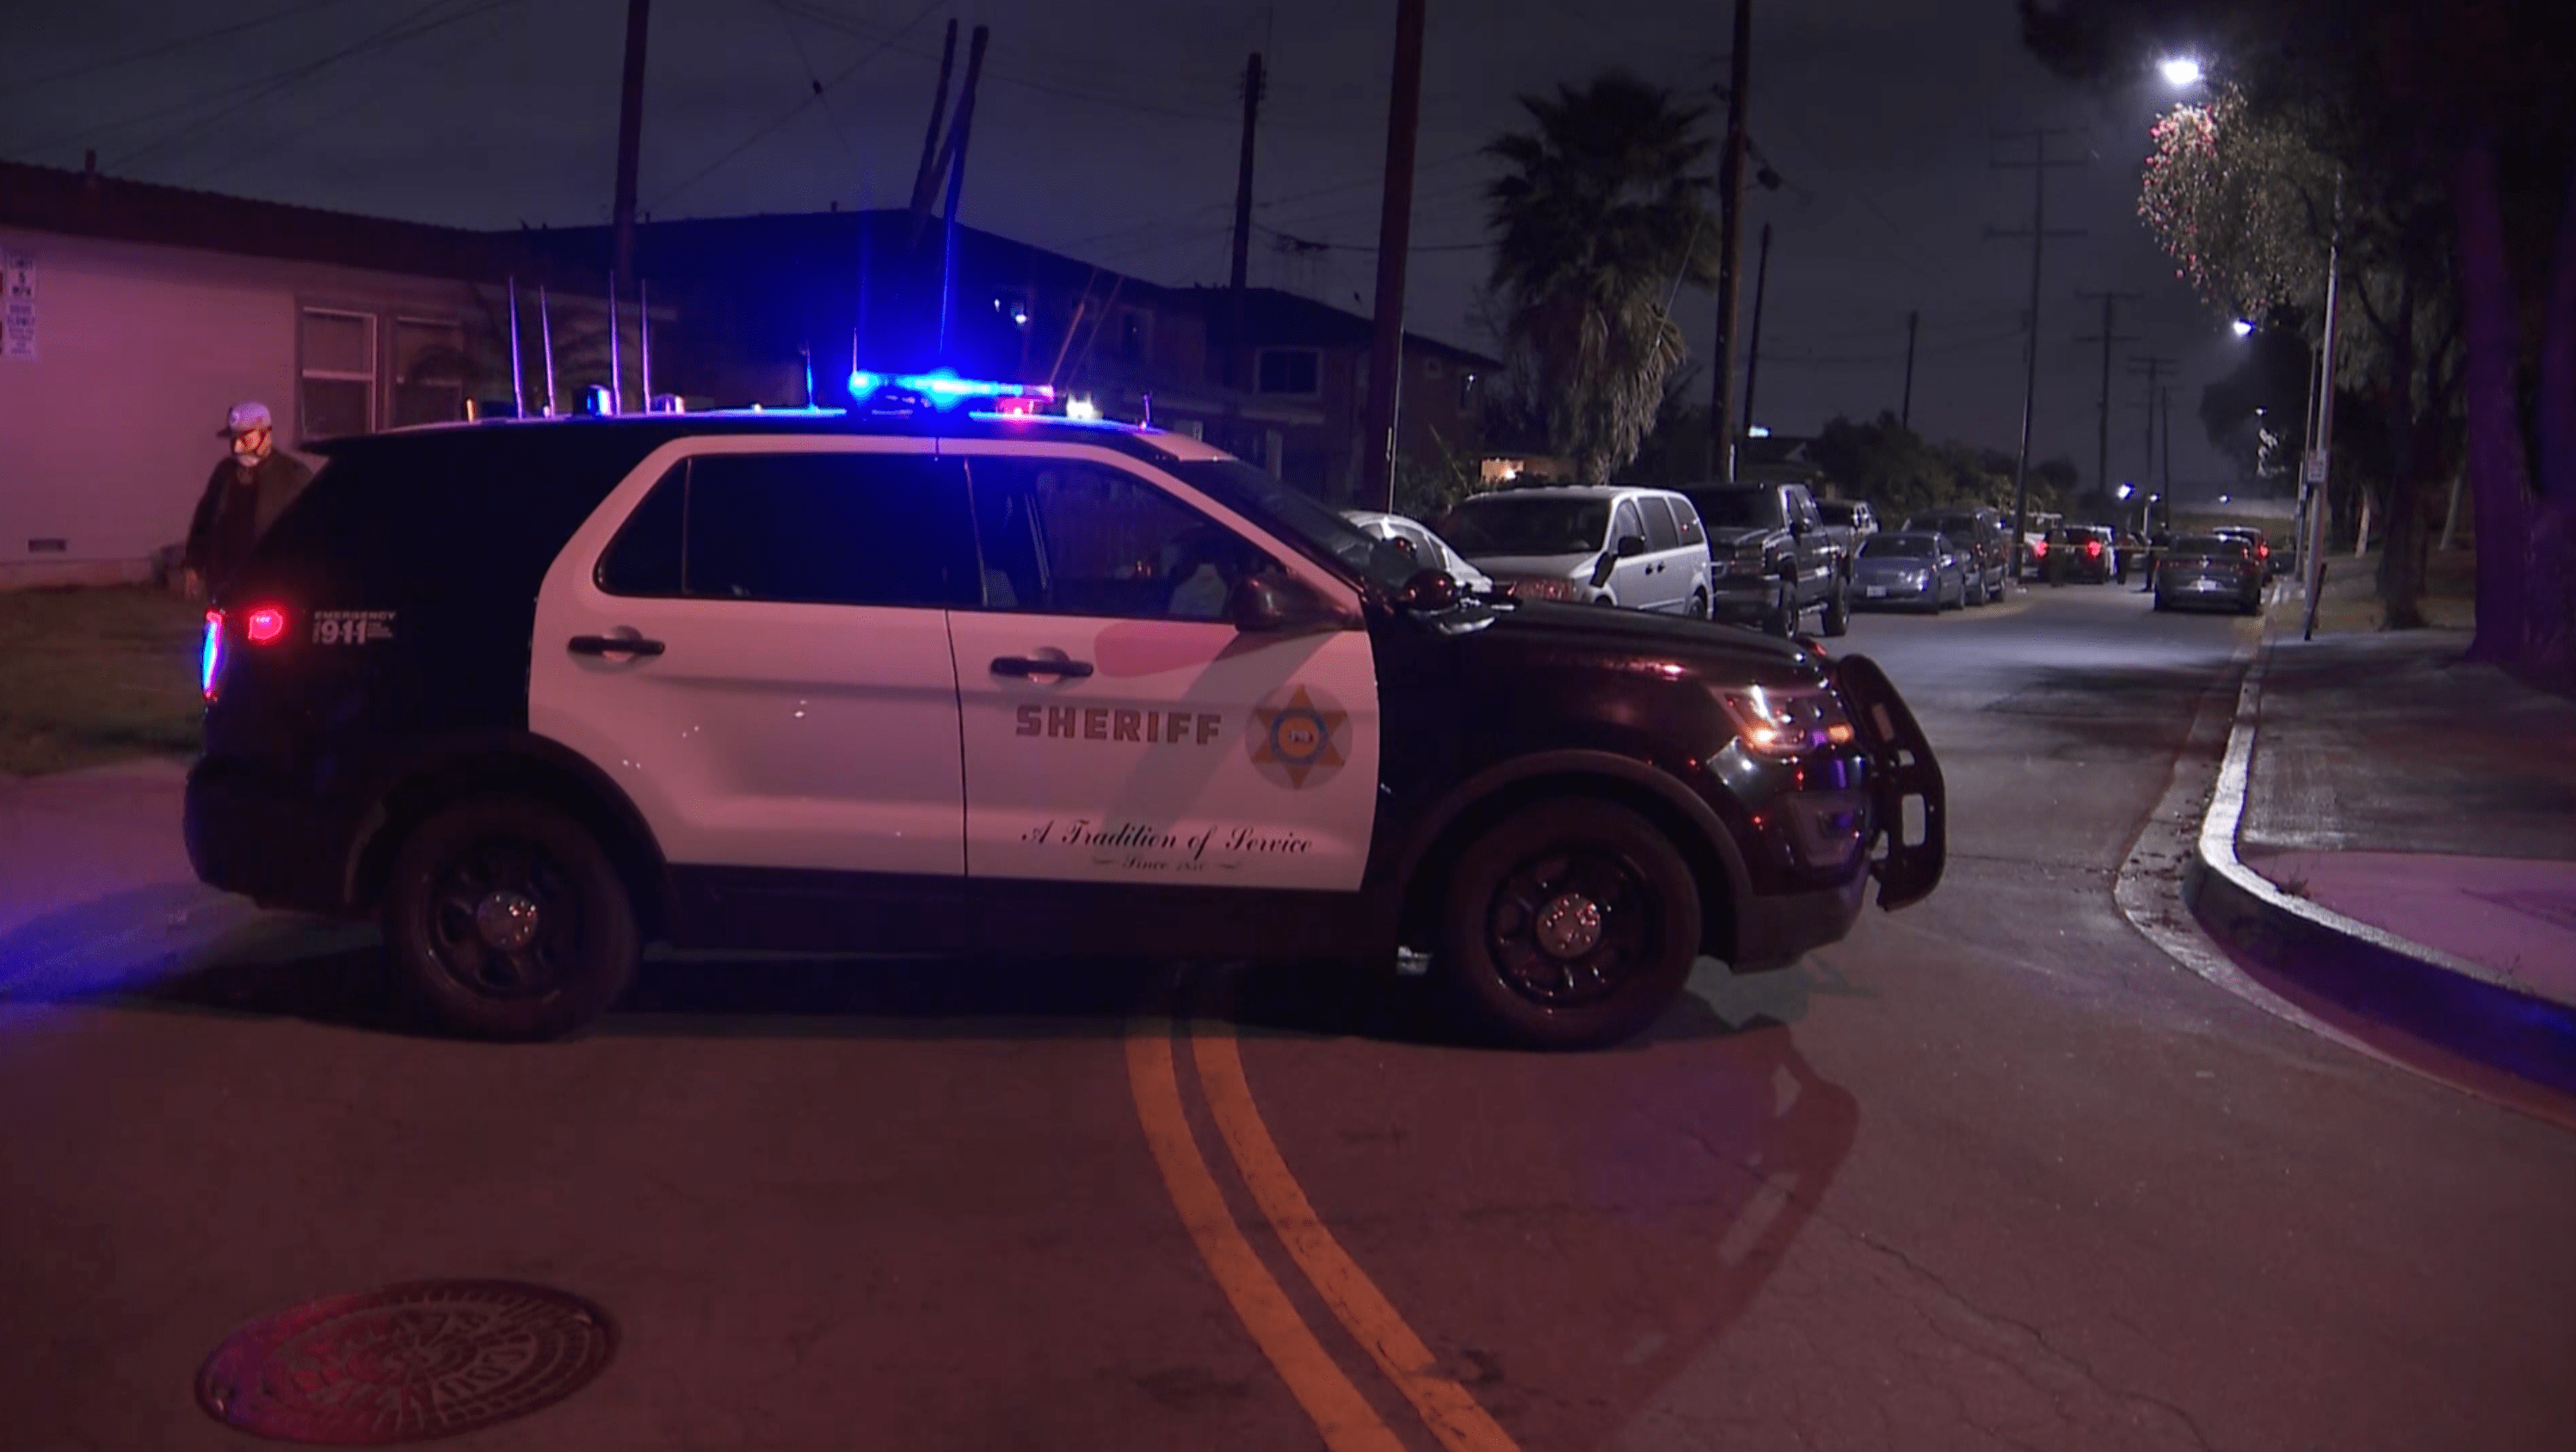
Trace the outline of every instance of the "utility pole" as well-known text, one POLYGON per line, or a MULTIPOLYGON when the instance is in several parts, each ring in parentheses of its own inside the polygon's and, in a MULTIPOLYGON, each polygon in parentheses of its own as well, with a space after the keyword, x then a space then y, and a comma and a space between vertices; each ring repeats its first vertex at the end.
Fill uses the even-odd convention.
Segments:
POLYGON ((614 251, 611 267, 614 277, 635 277, 633 258, 640 156, 640 135, 649 25, 649 0, 628 0, 628 7, 613 211, 614 251))
POLYGON ((2027 511, 2027 480, 2038 376, 2044 245, 2049 238, 2082 236, 2079 229, 2050 230, 2046 224, 2046 180, 2049 170, 2084 165, 2081 159, 2051 159, 2047 153, 2051 137, 2082 134, 2070 128, 2036 128, 2023 132, 1999 133, 1996 140, 2030 140, 2034 150, 2030 161, 1996 160, 1993 167, 2009 170, 2029 169, 2034 174, 2034 208, 2032 225, 2026 230, 1988 230, 1989 239, 2029 237, 2032 251, 2025 400, 2015 476, 2013 536, 2014 558, 2020 559, 2026 542, 2024 519, 2027 511))
POLYGON ((1721 221, 1717 330, 1713 361, 1708 472, 1713 479, 1731 480, 1734 473, 1733 373, 1738 313, 1738 280, 1744 200, 1751 37, 1751 0, 1735 0, 1726 128, 1719 177, 1721 221))
POLYGON ((2162 517, 2167 529, 2171 529, 2173 502, 2173 484, 2171 466, 2171 385, 2163 385, 2160 390, 2162 421, 2160 446, 2162 517))
POLYGON ((1224 353, 1227 383, 1238 388, 1251 385, 1248 367, 1246 295, 1251 234, 1258 111, 1267 86, 1262 54, 1254 51, 1248 59, 1243 80, 1243 113, 1230 268, 1229 332, 1224 353))
POLYGON ((911 195, 910 208, 918 222, 926 217, 935 192, 935 164, 954 63, 958 33, 958 21, 952 18, 947 24, 943 50, 934 97, 911 195))
POLYGON ((1756 421, 1754 406, 1761 342, 1764 299, 1767 291, 1767 265, 1771 249, 1772 225, 1766 221, 1759 236, 1756 286, 1748 352, 1744 404, 1744 425, 1749 434, 1756 421))
POLYGON ((950 119, 935 158, 931 174, 932 185, 915 206, 910 246, 916 247, 929 218, 931 203, 936 196, 940 177, 949 177, 953 191, 962 131, 974 108, 982 62, 989 39, 989 26, 978 25, 972 33, 966 70, 954 115, 950 119))
POLYGON ((1388 119, 1388 134, 1377 269, 1374 329, 1364 462, 1364 497, 1375 508, 1392 511, 1395 443, 1402 354, 1405 283, 1418 126, 1426 0, 1398 0, 1397 30, 1388 119))
POLYGON ((1906 362, 1900 414, 1900 427, 1910 431, 1910 411, 1919 324, 1919 311, 1908 311, 1906 362))
POLYGON ((2103 315, 2100 334, 2076 337, 2077 343, 2098 342, 2102 343, 2102 356, 2096 489, 2108 500, 2112 487, 2108 467, 2113 350, 2116 344, 2141 341, 2137 337, 2115 334, 2115 308, 2118 301, 2138 301, 2140 294, 2114 291, 2090 292, 2078 290, 2078 297, 2102 302, 2103 315))
POLYGON ((2127 373, 2133 377, 2142 377, 2146 382, 2147 406, 2145 451, 2141 475, 2142 484, 2151 483, 2157 462, 2156 413, 2160 385, 2176 366, 2176 359, 2158 355, 2127 359, 2127 373))
POLYGON ((2311 411, 2316 421, 2313 453, 2301 464, 2311 502, 2300 560, 2304 594, 2302 639, 2312 639, 2321 603, 2328 518, 2328 497, 2336 391, 2334 378, 2339 305, 2340 243, 2343 214, 2343 181, 2339 170, 2337 178, 2334 231, 2330 245, 2320 352, 2317 407, 2311 411))
POLYGON ((979 24, 973 31, 966 74, 961 87, 957 111, 942 148, 948 160, 940 289, 938 356, 946 362, 950 320, 953 309, 954 278, 963 177, 981 66, 989 38, 989 27, 979 24))

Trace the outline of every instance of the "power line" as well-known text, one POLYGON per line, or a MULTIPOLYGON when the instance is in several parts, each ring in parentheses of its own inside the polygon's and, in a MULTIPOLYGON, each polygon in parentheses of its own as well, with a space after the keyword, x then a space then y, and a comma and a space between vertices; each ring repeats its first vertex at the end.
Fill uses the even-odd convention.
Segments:
POLYGON ((895 40, 919 25, 945 4, 948 0, 930 0, 906 24, 823 84, 821 90, 810 92, 795 104, 679 183, 658 196, 645 210, 656 211, 794 119, 816 101, 854 76, 863 68, 894 46, 895 40))
POLYGON ((252 107, 292 85, 338 63, 369 52, 395 47, 455 24, 516 4, 521 0, 488 0, 470 9, 435 19, 427 18, 453 0, 432 0, 402 19, 368 37, 275 77, 229 106, 197 118, 110 162, 112 169, 123 170, 146 157, 173 144, 203 136, 212 126, 252 107))
POLYGON ((206 30, 99 61, 89 63, 18 84, 17 93, 21 96, 46 86, 122 67, 242 32, 259 28, 317 10, 345 4, 351 0, 309 0, 309 2, 265 15, 206 30))

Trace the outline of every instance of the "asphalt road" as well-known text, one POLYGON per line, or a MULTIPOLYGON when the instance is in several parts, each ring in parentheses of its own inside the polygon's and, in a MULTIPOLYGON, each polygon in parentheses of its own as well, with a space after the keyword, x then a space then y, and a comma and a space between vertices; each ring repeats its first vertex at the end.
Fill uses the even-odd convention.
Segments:
POLYGON ((1057 964, 885 968, 795 961, 659 963, 602 1033, 537 1049, 443 1043, 386 1020, 366 988, 365 936, 253 915, 187 884, 168 768, 0 788, 0 1433, 10 1449, 255 1447, 194 1407, 196 1367, 235 1325, 310 1297, 430 1276, 508 1276, 568 1288, 608 1308, 621 1340, 607 1373, 567 1402, 454 1444, 488 1448, 1800 1448, 2566 1449, 2576 1405, 2576 1136, 2305 1035, 2178 967, 2121 915, 2114 880, 2170 783, 2197 709, 2231 690, 2250 622, 2152 616, 2132 590, 2072 586, 1937 620, 1864 618, 1837 648, 1879 657, 1926 721, 1952 785, 1952 866, 1938 895, 1785 972, 1738 980, 1709 965, 1687 1004, 1637 1047, 1575 1058, 1478 1052, 1439 1044, 1409 996, 1297 975, 1057 964))

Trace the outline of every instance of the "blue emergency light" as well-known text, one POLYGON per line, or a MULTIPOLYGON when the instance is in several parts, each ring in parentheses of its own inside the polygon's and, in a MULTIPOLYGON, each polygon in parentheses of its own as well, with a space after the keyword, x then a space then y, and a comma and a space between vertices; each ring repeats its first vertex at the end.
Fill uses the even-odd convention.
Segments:
POLYGON ((919 374, 886 374, 854 369, 849 376, 848 387, 854 401, 865 402, 877 395, 886 393, 914 395, 943 408, 971 399, 1010 399, 1051 400, 1055 395, 1051 386, 962 378, 947 368, 919 374))

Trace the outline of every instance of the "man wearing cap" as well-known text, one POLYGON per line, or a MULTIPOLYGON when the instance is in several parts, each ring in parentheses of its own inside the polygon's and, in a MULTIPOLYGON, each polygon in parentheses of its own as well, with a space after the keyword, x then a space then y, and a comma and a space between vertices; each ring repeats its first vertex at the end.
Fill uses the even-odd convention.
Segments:
POLYGON ((311 480, 311 472, 293 457, 275 451, 270 410, 260 402, 244 402, 233 406, 217 436, 230 440, 231 455, 217 465, 196 508, 182 560, 188 594, 192 599, 223 590, 246 560, 259 539, 311 480))

